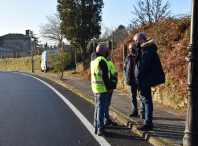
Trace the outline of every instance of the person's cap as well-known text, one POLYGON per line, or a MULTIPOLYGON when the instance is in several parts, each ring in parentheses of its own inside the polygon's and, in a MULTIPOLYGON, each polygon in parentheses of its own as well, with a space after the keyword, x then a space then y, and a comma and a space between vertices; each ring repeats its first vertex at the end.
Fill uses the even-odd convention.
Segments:
POLYGON ((99 44, 96 49, 96 53, 98 53, 104 56, 106 56, 108 50, 106 46, 107 45, 101 44, 99 44))

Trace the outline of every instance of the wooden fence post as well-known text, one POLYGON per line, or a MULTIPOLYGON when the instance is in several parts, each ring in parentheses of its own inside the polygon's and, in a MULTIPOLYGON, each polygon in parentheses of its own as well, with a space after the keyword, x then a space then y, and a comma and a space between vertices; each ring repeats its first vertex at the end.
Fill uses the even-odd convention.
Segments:
POLYGON ((87 50, 83 50, 83 72, 85 69, 85 51, 87 50))
POLYGON ((16 53, 16 59, 17 57, 17 51, 16 53))
POLYGON ((111 60, 110 55, 110 53, 112 49, 112 45, 111 41, 107 41, 108 54, 108 59, 111 60))
POLYGON ((124 62, 127 56, 127 45, 123 45, 123 49, 124 47, 123 52, 124 50, 123 55, 123 60, 124 62))
POLYGON ((94 42, 93 45, 93 52, 96 52, 97 42, 94 42))
POLYGON ((39 48, 38 50, 38 56, 39 54, 39 48))
POLYGON ((56 45, 54 45, 53 47, 54 51, 56 49, 56 45))
POLYGON ((114 51, 114 40, 112 38, 111 40, 112 44, 111 42, 112 46, 112 51, 114 51))
POLYGON ((91 55, 93 51, 93 43, 90 43, 89 52, 89 62, 91 62, 91 55))

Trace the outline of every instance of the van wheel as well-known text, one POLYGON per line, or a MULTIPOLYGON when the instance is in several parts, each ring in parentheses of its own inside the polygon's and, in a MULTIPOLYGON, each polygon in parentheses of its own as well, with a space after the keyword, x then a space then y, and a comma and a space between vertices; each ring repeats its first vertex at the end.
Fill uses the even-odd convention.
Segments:
POLYGON ((47 69, 43 70, 46 72, 44 73, 47 73, 47 69))
POLYGON ((44 69, 43 71, 41 67, 41 72, 44 72, 44 69))

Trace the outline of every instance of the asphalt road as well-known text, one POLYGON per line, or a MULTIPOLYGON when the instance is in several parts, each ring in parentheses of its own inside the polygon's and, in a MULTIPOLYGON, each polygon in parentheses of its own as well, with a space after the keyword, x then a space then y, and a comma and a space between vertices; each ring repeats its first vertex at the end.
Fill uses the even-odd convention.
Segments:
POLYGON ((147 146, 152 145, 134 133, 128 128, 117 121, 120 125, 116 127, 107 127, 106 131, 110 132, 114 136, 111 138, 103 138, 93 134, 93 129, 92 125, 93 121, 94 105, 65 88, 47 79, 41 77, 35 76, 48 84, 54 88, 54 92, 49 86, 38 80, 32 77, 17 73, 9 72, 0 72, 0 146, 75 146, 79 145, 88 146, 106 145, 119 146, 125 145, 126 146, 143 146, 143 145, 147 146))

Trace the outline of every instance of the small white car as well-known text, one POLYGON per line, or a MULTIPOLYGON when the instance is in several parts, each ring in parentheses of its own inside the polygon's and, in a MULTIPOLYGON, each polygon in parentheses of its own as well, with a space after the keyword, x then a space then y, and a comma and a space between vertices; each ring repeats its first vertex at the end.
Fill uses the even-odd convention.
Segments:
POLYGON ((51 51, 55 54, 59 54, 60 52, 58 50, 46 50, 42 53, 41 64, 41 72, 45 71, 46 74, 48 70, 49 72, 49 66, 50 68, 51 64, 49 64, 49 60, 48 56, 50 53, 50 51, 51 51))

